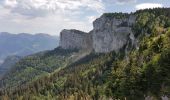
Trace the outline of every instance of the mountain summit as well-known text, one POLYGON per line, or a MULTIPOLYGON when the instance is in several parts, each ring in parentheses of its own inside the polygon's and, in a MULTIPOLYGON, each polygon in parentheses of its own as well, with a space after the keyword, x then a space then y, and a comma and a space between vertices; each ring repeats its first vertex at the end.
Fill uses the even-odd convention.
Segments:
POLYGON ((93 23, 93 30, 88 33, 83 32, 75 30, 64 30, 61 32, 60 39, 60 46, 64 49, 76 49, 74 48, 80 49, 87 48, 93 50, 97 53, 105 53, 109 52, 114 51, 118 52, 123 46, 127 45, 128 42, 134 43, 135 41, 134 33, 132 31, 132 27, 134 23, 135 25, 136 18, 135 14, 125 14, 127 13, 114 14, 104 13, 100 18, 96 19, 93 23))

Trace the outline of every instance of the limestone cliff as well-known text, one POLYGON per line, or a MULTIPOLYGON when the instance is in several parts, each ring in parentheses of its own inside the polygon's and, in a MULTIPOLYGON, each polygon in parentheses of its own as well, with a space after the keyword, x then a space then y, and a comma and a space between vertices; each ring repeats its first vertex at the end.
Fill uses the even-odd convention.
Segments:
POLYGON ((135 41, 134 36, 131 28, 133 24, 134 22, 135 24, 135 16, 130 14, 113 14, 109 13, 107 14, 103 14, 100 18, 96 19, 93 23, 93 30, 88 33, 83 32, 75 30, 63 30, 61 33, 61 35, 60 46, 65 49, 73 49, 75 48, 80 49, 91 48, 96 52, 100 53, 104 53, 108 52, 113 51, 117 52, 118 51, 123 47, 128 44, 129 40, 132 44, 135 41))
POLYGON ((62 47, 64 49, 86 49, 91 48, 92 43, 91 36, 90 34, 80 31, 76 30, 67 30, 65 29, 61 32, 60 37, 60 47, 62 47))
POLYGON ((104 52, 117 51, 123 47, 125 45, 126 45, 130 38, 130 35, 133 35, 131 28, 131 26, 133 23, 134 22, 132 18, 135 18, 131 16, 124 17, 122 18, 114 18, 117 16, 108 16, 106 13, 99 18, 95 20, 93 24, 94 28, 92 34, 93 43, 93 47, 96 53, 97 52, 104 52))

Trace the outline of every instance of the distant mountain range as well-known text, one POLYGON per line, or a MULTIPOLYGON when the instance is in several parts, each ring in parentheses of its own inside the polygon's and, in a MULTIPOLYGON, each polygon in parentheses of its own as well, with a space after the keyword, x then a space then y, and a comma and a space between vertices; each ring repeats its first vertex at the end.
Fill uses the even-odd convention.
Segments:
POLYGON ((4 59, 8 56, 16 55, 19 56, 24 56, 28 55, 41 51, 53 49, 58 46, 59 40, 60 39, 56 36, 52 36, 45 34, 41 33, 33 35, 27 33, 13 34, 5 32, 1 32, 0 35, 0 63, 2 63, 4 59))
MULTIPOLYGON (((124 13, 105 13, 93 22, 93 30, 88 33, 82 32, 74 29, 70 30, 63 30, 60 35, 59 47, 55 48, 55 49, 37 53, 22 58, 14 57, 5 60, 8 64, 4 64, 6 69, 10 67, 10 70, 4 75, 0 81, 0 100, 170 100, 170 27, 170 8, 156 8, 152 9, 140 10, 130 14, 124 13), (9 62, 11 61, 18 61, 15 63, 9 62)), ((43 40, 43 45, 47 45, 43 40)), ((23 40, 18 42, 25 42, 23 40)))
POLYGON ((13 34, 5 32, 1 32, 0 35, 0 77, 1 79, 2 75, 6 73, 11 67, 13 65, 23 56, 26 56, 40 51, 49 50, 53 49, 58 46, 59 40, 60 39, 56 36, 52 36, 45 34, 41 33, 33 35, 27 33, 13 34))

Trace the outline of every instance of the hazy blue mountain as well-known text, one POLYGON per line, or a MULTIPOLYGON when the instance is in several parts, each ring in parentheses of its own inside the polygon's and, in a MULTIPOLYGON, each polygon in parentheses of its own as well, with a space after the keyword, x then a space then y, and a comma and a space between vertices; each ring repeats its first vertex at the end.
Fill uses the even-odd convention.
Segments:
POLYGON ((7 72, 0 82, 0 100, 72 100, 142 100, 162 100, 170 100, 170 28, 170 8, 157 8, 142 10, 129 14, 125 13, 106 13, 94 21, 94 29, 88 33, 81 32, 77 30, 65 30, 61 31, 60 46, 54 49, 27 56, 23 58, 13 65, 11 70, 7 72))
POLYGON ((23 57, 17 56, 8 56, 4 61, 2 64, 1 66, 0 64, 0 80, 2 76, 8 71, 9 71, 12 66, 22 58, 23 57))
POLYGON ((45 34, 41 33, 34 35, 29 34, 27 33, 13 34, 5 32, 1 32, 0 35, 0 65, 6 57, 9 56, 15 55, 20 56, 24 56, 28 55, 41 51, 53 49, 58 46, 59 38, 56 36, 52 36, 45 34))

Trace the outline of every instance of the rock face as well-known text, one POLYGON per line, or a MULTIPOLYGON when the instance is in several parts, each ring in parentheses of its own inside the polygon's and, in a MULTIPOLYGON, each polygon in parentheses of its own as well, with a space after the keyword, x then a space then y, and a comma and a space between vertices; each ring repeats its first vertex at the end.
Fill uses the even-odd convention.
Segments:
POLYGON ((91 48, 92 43, 91 36, 90 34, 76 30, 65 30, 65 29, 61 32, 60 37, 60 46, 64 49, 84 49, 91 48))
POLYGON ((93 47, 95 51, 95 52, 99 52, 103 53, 112 51, 116 51, 116 52, 120 49, 125 45, 126 45, 129 39, 130 39, 130 35, 134 35, 133 34, 130 27, 131 26, 133 22, 132 19, 128 18, 117 19, 113 17, 114 18, 109 18, 105 15, 103 15, 93 23, 94 28, 92 33, 93 43, 93 47))
POLYGON ((135 39, 133 33, 131 29, 131 27, 135 22, 135 16, 128 14, 119 14, 119 16, 112 14, 105 14, 100 17, 93 22, 93 27, 94 27, 92 31, 88 33, 83 32, 75 30, 63 30, 61 33, 60 42, 60 46, 65 49, 71 49, 75 48, 80 49, 90 48, 99 53, 106 53, 112 51, 118 52, 116 51, 118 51, 126 45, 129 41, 132 43, 134 43, 135 39))

